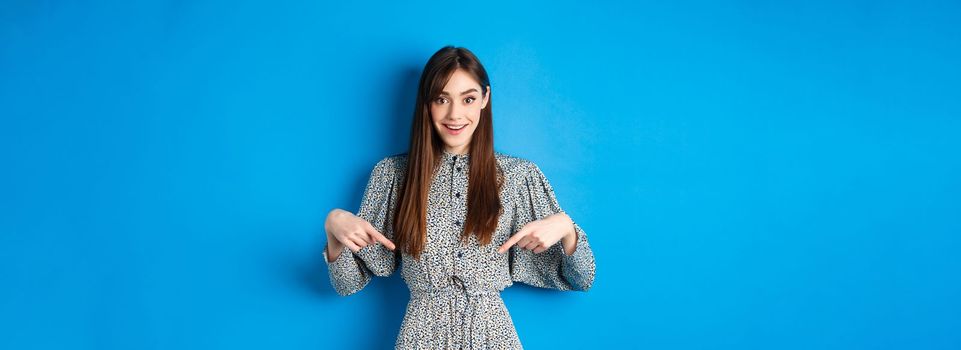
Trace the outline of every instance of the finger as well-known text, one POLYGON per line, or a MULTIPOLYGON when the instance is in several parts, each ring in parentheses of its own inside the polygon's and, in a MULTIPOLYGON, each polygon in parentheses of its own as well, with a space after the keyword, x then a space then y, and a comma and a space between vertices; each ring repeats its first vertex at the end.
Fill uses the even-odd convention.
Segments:
POLYGON ((341 245, 348 246, 349 246, 352 242, 351 234, 349 232, 341 236, 334 236, 334 239, 338 241, 341 245))
POLYGON ((373 237, 376 235, 380 235, 382 236, 378 230, 369 222, 363 219, 362 223, 363 229, 369 234, 373 237))
POLYGON ((532 249, 541 244, 541 240, 538 236, 537 232, 532 232, 529 234, 516 245, 525 249, 532 249))
POLYGON ((360 244, 359 242, 360 245, 365 246, 370 244, 374 242, 372 240, 369 236, 365 231, 360 231, 358 232, 354 232, 352 235, 353 238, 361 240, 364 243, 360 244))
POLYGON ((536 254, 538 254, 542 252, 547 250, 548 248, 544 246, 541 246, 537 248, 532 251, 536 254))
POLYGON ((538 240, 534 239, 530 239, 523 247, 525 249, 531 250, 539 246, 540 246, 540 242, 538 240))
POLYGON ((503 253, 516 243, 527 235, 527 231, 523 229, 515 234, 506 241, 503 245, 499 247, 498 252, 503 253))
POLYGON ((517 242, 515 245, 517 247, 522 249, 526 249, 526 247, 530 242, 531 240, 529 236, 527 237, 525 237, 517 242))
POLYGON ((358 246, 358 249, 360 249, 367 246, 368 244, 367 242, 360 238, 356 237, 352 237, 351 240, 351 242, 358 246))
POLYGON ((395 246, 393 242, 388 239, 384 236, 378 233, 374 234, 371 234, 374 240, 381 243, 386 247, 391 250, 395 250, 395 246))
POLYGON ((511 237, 503 244, 498 248, 498 253, 503 253, 507 250, 509 249, 515 244, 523 237, 518 233, 511 237))
POLYGON ((355 253, 359 251, 360 249, 360 247, 352 241, 348 240, 343 244, 346 246, 353 252, 355 253))
POLYGON ((368 232, 371 237, 375 240, 380 242, 388 248, 394 251, 395 247, 394 243, 387 238, 382 234, 376 230, 373 226, 368 223, 368 232))

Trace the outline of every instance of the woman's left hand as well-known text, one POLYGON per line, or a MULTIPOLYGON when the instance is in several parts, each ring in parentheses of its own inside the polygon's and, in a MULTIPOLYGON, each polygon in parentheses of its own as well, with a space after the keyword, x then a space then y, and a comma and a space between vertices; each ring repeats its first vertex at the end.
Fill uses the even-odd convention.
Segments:
POLYGON ((546 250, 562 239, 565 253, 569 255, 573 253, 576 237, 572 219, 565 213, 561 212, 546 217, 542 219, 530 222, 524 226, 501 246, 498 248, 498 252, 502 254, 516 244, 519 248, 533 250, 534 253, 540 253, 546 250))

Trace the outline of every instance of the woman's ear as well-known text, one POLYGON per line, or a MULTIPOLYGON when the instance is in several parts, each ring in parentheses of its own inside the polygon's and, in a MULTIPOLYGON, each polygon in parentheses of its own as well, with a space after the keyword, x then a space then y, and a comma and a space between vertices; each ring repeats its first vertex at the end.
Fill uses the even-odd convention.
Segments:
POLYGON ((482 109, 486 108, 490 97, 491 89, 489 85, 488 84, 486 91, 481 109, 482 109))

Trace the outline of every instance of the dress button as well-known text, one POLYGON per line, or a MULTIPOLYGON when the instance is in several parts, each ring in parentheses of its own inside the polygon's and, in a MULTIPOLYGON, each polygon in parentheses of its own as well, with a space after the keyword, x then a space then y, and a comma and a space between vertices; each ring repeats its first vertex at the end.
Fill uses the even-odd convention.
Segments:
POLYGON ((459 220, 454 222, 457 226, 459 226, 461 225, 461 223, 459 220))
POLYGON ((455 192, 455 197, 460 198, 460 194, 458 191, 456 194, 455 192))
POLYGON ((457 167, 456 169, 457 171, 461 171, 462 168, 461 167, 457 167))
POLYGON ((464 255, 463 254, 462 252, 458 252, 457 255, 458 258, 460 258, 464 255))

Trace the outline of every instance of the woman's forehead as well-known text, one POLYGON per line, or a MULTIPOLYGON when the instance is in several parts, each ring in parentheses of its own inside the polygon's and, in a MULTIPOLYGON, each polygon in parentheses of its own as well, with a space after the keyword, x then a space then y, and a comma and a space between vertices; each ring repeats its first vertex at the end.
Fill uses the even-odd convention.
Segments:
POLYGON ((451 94, 459 94, 464 91, 471 88, 479 88, 480 84, 475 80, 473 76, 464 70, 460 69, 456 69, 452 74, 450 78, 444 87, 442 91, 451 94))

